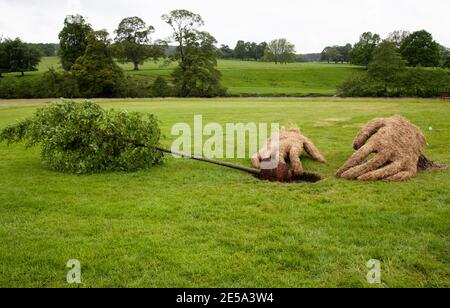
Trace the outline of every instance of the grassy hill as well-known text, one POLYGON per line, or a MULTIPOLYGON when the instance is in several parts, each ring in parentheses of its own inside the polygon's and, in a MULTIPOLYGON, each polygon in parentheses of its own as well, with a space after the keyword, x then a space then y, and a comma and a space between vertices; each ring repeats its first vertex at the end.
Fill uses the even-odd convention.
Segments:
MULTIPOLYGON (((312 95, 317 96, 333 96, 336 92, 336 85, 343 81, 352 74, 362 71, 359 67, 348 65, 317 63, 293 63, 285 65, 277 65, 273 63, 226 60, 220 60, 218 66, 223 75, 223 83, 228 89, 228 93, 231 95, 269 96, 273 95, 280 96, 308 96, 312 95)), ((152 79, 161 76, 169 77, 175 65, 174 63, 167 65, 161 63, 147 62, 142 66, 140 71, 134 72, 131 64, 120 65, 126 70, 126 74, 144 76, 152 79)), ((27 75, 34 75, 42 73, 52 67, 58 69, 60 65, 57 57, 47 57, 42 60, 38 72, 27 73, 27 75)))
MULTIPOLYGON (((236 95, 281 95, 283 94, 291 96, 296 95, 300 96, 311 95, 334 95, 336 91, 336 86, 350 75, 361 71, 361 68, 349 65, 339 65, 320 63, 293 63, 285 65, 277 65, 273 63, 227 60, 219 60, 218 67, 223 75, 223 83, 228 89, 229 94, 236 95)), ((131 65, 124 65, 124 69, 130 74, 155 77, 159 75, 169 76, 173 68, 174 64, 165 67, 148 61, 138 72, 134 72, 131 65)))
MULTIPOLYGON (((0 145, 0 171, 0 287, 67 287, 65 265, 70 258, 81 262, 84 287, 372 287, 366 281, 368 259, 379 259, 382 267, 382 287, 450 287, 449 275, 450 170, 422 173, 416 178, 404 183, 362 183, 336 179, 333 174, 353 152, 351 143, 360 126, 374 117, 402 114, 423 129, 428 139, 427 156, 440 162, 449 163, 448 148, 450 103, 438 100, 298 99, 232 99, 103 100, 102 107, 155 113, 161 121, 164 145, 169 146, 174 138, 170 133, 172 125, 179 122, 192 123, 194 114, 203 114, 205 121, 223 124, 230 122, 296 122, 317 145, 328 160, 328 164, 319 164, 306 158, 302 160, 307 171, 320 173, 325 179, 315 184, 281 184, 259 181, 249 175, 211 165, 169 157, 165 165, 134 173, 113 173, 79 176, 48 171, 41 166, 39 148, 26 149, 24 145, 0 145)), ((0 101, 0 128, 32 114, 39 103, 35 101, 0 101)), ((249 165, 249 159, 234 159, 235 163, 249 165)))

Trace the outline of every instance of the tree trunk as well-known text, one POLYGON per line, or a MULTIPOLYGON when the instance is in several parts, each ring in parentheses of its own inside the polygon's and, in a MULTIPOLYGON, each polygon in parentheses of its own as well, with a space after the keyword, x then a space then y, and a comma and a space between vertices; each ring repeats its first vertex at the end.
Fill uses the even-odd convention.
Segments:
POLYGON ((22 70, 21 75, 23 78, 24 76, 24 72, 22 70))
POLYGON ((138 62, 134 62, 134 71, 139 71, 139 63, 138 62))

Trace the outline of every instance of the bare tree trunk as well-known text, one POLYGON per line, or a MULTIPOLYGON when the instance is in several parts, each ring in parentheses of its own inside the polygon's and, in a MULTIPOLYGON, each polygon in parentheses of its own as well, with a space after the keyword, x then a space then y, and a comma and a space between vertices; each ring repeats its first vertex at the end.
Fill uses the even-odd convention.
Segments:
POLYGON ((139 63, 138 62, 134 62, 134 71, 139 71, 139 63))

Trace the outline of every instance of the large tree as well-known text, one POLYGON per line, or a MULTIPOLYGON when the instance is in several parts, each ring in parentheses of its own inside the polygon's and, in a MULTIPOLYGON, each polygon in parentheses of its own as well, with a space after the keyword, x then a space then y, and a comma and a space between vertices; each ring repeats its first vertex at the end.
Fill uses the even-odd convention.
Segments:
POLYGON ((407 37, 411 34, 409 31, 403 30, 398 30, 391 32, 388 36, 387 41, 392 43, 394 44, 396 48, 400 49, 404 42, 407 37))
POLYGON ((83 56, 79 57, 75 64, 73 65, 71 70, 78 83, 80 90, 85 97, 111 97, 116 96, 121 89, 124 81, 124 74, 122 69, 117 65, 112 56, 111 47, 111 43, 108 37, 108 33, 104 30, 89 33, 88 42, 86 50, 83 56))
POLYGON ((162 16, 163 20, 172 27, 173 31, 172 40, 177 43, 177 51, 174 57, 178 62, 178 66, 172 74, 176 91, 179 96, 187 97, 190 96, 208 97, 224 95, 225 91, 221 84, 221 74, 217 68, 217 60, 218 52, 215 46, 217 42, 213 36, 206 32, 197 29, 205 24, 200 15, 191 12, 186 10, 175 10, 170 13, 162 16))
POLYGON ((268 45, 267 42, 262 42, 258 44, 256 50, 256 56, 257 60, 259 60, 263 59, 265 54, 265 50, 266 50, 268 45))
POLYGON ((338 46, 339 53, 341 54, 341 62, 350 62, 350 54, 352 49, 352 45, 348 43, 349 44, 347 44, 343 46, 338 46))
POLYGON ((88 36, 93 30, 90 24, 89 25, 82 16, 78 15, 72 15, 67 17, 64 22, 64 27, 59 34, 60 43, 60 47, 59 54, 61 59, 61 63, 64 69, 68 71, 77 60, 80 57, 85 53, 88 42, 88 36))
POLYGON ((223 45, 223 43, 219 49, 220 53, 220 57, 223 59, 230 59, 234 58, 234 50, 229 47, 228 45, 223 45))
POLYGON ((0 77, 2 77, 2 74, 9 71, 9 66, 10 68, 9 61, 6 51, 5 45, 2 39, 0 37, 0 77))
POLYGON ((403 57, 407 62, 409 66, 437 67, 440 63, 440 55, 439 44, 435 41, 430 33, 424 30, 411 33, 404 41, 400 49, 400 51, 403 57))
POLYGON ((340 50, 340 47, 338 46, 328 46, 322 51, 321 56, 321 60, 323 61, 327 61, 328 63, 333 62, 337 63, 341 61, 343 58, 343 56, 340 50))
POLYGON ((177 49, 178 55, 181 61, 183 61, 186 55, 185 49, 187 40, 188 40, 187 36, 196 31, 196 29, 204 25, 204 22, 201 16, 192 12, 185 10, 174 10, 167 14, 163 14, 162 19, 169 25, 170 25, 173 31, 172 37, 173 41, 177 43, 177 49))
POLYGON ((130 62, 134 64, 134 70, 139 70, 139 65, 142 65, 147 59, 152 58, 156 60, 164 55, 164 50, 159 44, 151 45, 150 35, 154 32, 154 26, 147 26, 145 22, 139 17, 129 17, 122 20, 115 32, 116 33, 115 44, 115 55, 121 63, 130 62))
POLYGON ((444 47, 446 46, 441 46, 441 63, 443 68, 450 68, 450 48, 444 47))
POLYGON ((444 64, 443 65, 444 68, 450 68, 450 53, 445 60, 444 64))
POLYGON ((367 67, 371 61, 373 57, 373 53, 376 48, 379 44, 381 40, 380 35, 369 32, 365 32, 360 36, 360 40, 354 46, 350 53, 350 59, 353 64, 365 66, 367 67))
POLYGON ((405 68, 405 62, 402 58, 396 47, 395 43, 388 41, 384 41, 376 48, 373 55, 373 59, 369 65, 368 70, 369 76, 378 81, 382 82, 384 86, 384 90, 386 95, 388 94, 388 88, 395 85, 398 80, 399 80, 400 74, 405 68))
POLYGON ((446 66, 447 59, 450 57, 450 49, 442 45, 439 45, 440 53, 440 65, 445 68, 446 66))
POLYGON ((38 50, 29 46, 18 38, 14 40, 7 39, 0 44, 0 74, 3 72, 20 72, 23 77, 24 72, 31 71, 36 71, 37 67, 41 60, 41 55, 38 50))
POLYGON ((251 60, 251 59, 256 61, 260 60, 264 58, 265 52, 266 49, 268 44, 265 42, 259 43, 259 44, 255 42, 246 42, 242 40, 239 40, 236 45, 234 52, 234 54, 235 58, 243 60, 251 60))
POLYGON ((270 42, 267 47, 265 53, 265 57, 266 61, 285 64, 294 61, 295 57, 295 45, 287 41, 287 40, 283 38, 281 39, 277 39, 270 42))
POLYGON ((241 40, 239 40, 236 45, 235 49, 234 50, 234 54, 235 58, 242 60, 243 60, 246 58, 247 54, 247 47, 245 42, 241 40))

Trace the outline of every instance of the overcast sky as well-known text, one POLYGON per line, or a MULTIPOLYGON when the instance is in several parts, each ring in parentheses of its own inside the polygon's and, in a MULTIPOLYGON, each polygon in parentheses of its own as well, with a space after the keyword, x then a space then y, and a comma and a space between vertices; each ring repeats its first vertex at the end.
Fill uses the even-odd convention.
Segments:
POLYGON ((61 29, 65 15, 79 13, 86 17, 95 29, 106 29, 112 33, 122 18, 130 16, 139 16, 157 29, 154 38, 166 38, 170 33, 170 29, 161 20, 161 15, 175 9, 185 8, 201 15, 206 23, 204 29, 212 33, 221 44, 227 44, 233 47, 238 39, 259 42, 284 37, 295 44, 298 53, 306 53, 319 52, 327 45, 354 43, 362 32, 371 31, 379 33, 384 37, 393 30, 402 29, 413 31, 423 29, 432 32, 436 40, 445 46, 450 46, 450 0, 230 0, 224 1, 204 0, 30 0, 0 0, 0 35, 13 38, 19 37, 28 42, 58 42, 58 33, 61 29))

